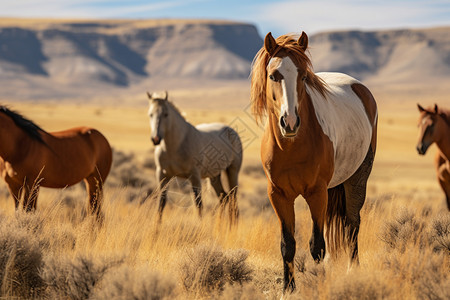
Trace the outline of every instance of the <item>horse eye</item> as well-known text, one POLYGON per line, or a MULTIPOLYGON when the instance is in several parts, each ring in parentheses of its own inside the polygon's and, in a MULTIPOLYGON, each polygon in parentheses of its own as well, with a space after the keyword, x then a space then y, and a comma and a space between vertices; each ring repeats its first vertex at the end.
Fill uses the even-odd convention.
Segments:
POLYGON ((168 115, 168 113, 164 113, 164 117, 167 117, 168 115))
POLYGON ((275 77, 271 74, 270 73, 269 78, 270 80, 275 81, 275 77))

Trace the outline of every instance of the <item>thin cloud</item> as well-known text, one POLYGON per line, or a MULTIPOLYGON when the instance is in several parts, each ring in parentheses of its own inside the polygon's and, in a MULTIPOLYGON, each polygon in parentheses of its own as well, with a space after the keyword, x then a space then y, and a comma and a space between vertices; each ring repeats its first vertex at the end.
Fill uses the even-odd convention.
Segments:
POLYGON ((149 3, 146 1, 110 1, 102 0, 98 1, 86 0, 43 0, 39 1, 31 0, 21 0, 17 1, 8 1, 0 2, 0 15, 8 17, 44 17, 65 18, 69 17, 86 18, 115 18, 138 17, 144 17, 148 14, 155 18, 159 11, 166 11, 171 9, 176 10, 183 9, 183 7, 198 3, 204 2, 206 0, 185 0, 163 1, 149 3))
POLYGON ((274 31, 280 34, 295 31, 304 30, 313 33, 321 31, 344 29, 369 29, 411 27, 442 25, 448 24, 450 19, 450 5, 441 1, 354 1, 350 0, 337 2, 329 0, 325 1, 320 1, 309 0, 305 1, 286 1, 262 5, 258 11, 258 16, 254 16, 259 22, 264 24, 262 29, 268 31, 274 31))

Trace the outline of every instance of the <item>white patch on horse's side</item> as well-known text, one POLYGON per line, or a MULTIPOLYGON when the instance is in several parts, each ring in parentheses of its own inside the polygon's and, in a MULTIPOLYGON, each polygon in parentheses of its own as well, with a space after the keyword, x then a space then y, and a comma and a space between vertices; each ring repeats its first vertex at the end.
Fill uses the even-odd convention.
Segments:
MULTIPOLYGON (((296 90, 297 83, 298 71, 296 66, 290 57, 286 56, 280 60, 277 69, 283 77, 281 81, 282 88, 283 92, 283 96, 281 102, 280 115, 284 115, 286 112, 286 123, 293 129, 297 121, 297 117, 296 110, 298 100, 297 89, 296 90)), ((270 64, 274 59, 269 60, 269 66, 270 64)))
POLYGON ((334 162, 334 172, 331 180, 328 185, 329 189, 344 182, 352 175, 353 175, 365 159, 372 137, 372 130, 373 126, 368 117, 362 102, 356 94, 352 91, 351 85, 360 82, 350 76, 340 73, 328 73, 324 72, 315 74, 325 81, 328 85, 330 93, 325 98, 313 89, 307 86, 307 91, 311 98, 313 103, 317 119, 322 128, 323 132, 327 135, 333 144, 335 161, 334 162))

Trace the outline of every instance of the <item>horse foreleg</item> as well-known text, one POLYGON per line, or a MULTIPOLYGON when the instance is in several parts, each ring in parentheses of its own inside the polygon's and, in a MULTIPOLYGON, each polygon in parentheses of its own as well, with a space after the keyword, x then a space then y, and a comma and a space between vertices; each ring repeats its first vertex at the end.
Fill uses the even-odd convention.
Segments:
POLYGON ((190 179, 194 195, 194 201, 196 206, 198 210, 198 213, 201 218, 202 215, 202 208, 203 208, 201 191, 202 191, 201 183, 201 179, 200 176, 194 175, 190 177, 190 179))
POLYGON ((283 260, 284 274, 284 291, 295 291, 294 268, 294 260, 296 249, 296 242, 294 237, 295 231, 295 222, 294 199, 286 199, 286 197, 273 189, 269 182, 268 193, 269 197, 275 212, 279 219, 281 227, 281 252, 283 260))
POLYGON ((322 185, 324 186, 319 187, 311 194, 305 197, 310 209, 312 219, 313 223, 312 235, 309 243, 310 245, 310 252, 313 258, 316 262, 320 262, 325 256, 326 252, 326 247, 324 237, 324 227, 327 203, 328 197, 326 185, 322 185))
POLYGON ((23 188, 23 186, 15 182, 11 181, 5 179, 6 183, 7 181, 8 188, 13 199, 14 201, 16 211, 17 210, 19 206, 22 194, 23 188))

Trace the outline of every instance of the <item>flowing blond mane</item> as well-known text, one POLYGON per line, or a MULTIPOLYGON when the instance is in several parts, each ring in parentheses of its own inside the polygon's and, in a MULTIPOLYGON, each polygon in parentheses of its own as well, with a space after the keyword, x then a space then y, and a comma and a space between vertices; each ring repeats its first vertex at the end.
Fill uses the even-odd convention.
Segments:
POLYGON ((308 86, 314 89, 325 97, 328 91, 326 83, 313 72, 311 60, 298 44, 294 35, 284 35, 277 38, 276 41, 278 47, 272 57, 263 46, 256 55, 252 63, 251 78, 251 99, 252 113, 258 121, 264 116, 267 110, 266 94, 267 74, 267 66, 270 59, 274 56, 288 56, 293 60, 295 64, 303 66, 307 72, 306 82, 308 86))

